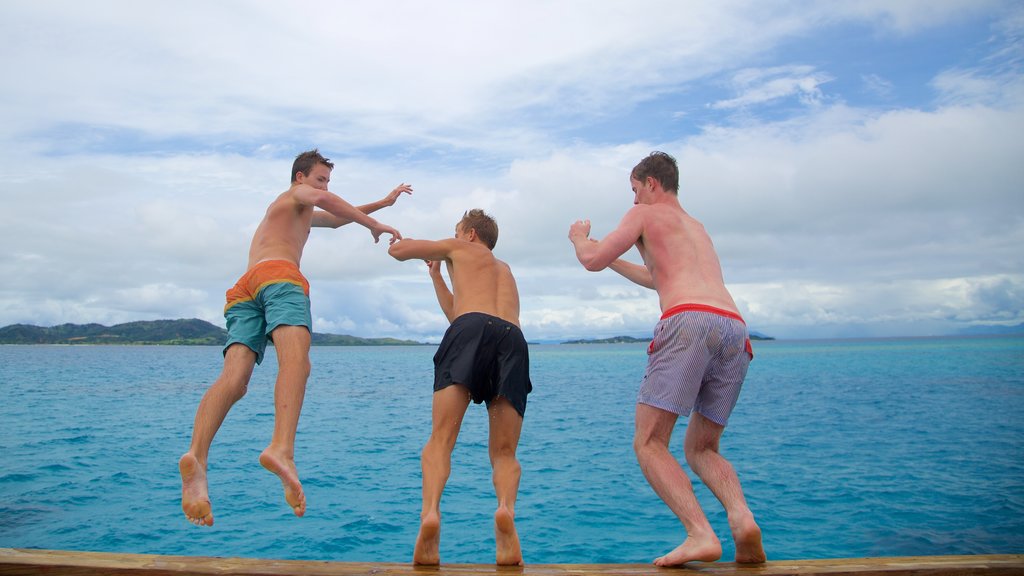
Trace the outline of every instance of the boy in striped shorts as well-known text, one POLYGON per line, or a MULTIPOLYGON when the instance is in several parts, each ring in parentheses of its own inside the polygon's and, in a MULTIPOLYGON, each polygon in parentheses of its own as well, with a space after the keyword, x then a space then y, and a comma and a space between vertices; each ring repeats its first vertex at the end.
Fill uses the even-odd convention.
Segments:
POLYGON ((724 282, 718 257, 704 226, 682 208, 678 199, 678 170, 674 157, 655 151, 633 169, 630 179, 635 203, 612 232, 599 241, 590 238, 590 221, 581 219, 571 226, 568 234, 580 262, 590 272, 609 268, 640 285, 657 291, 663 314, 650 344, 648 365, 638 397, 634 448, 641 468, 653 489, 682 522, 688 536, 678 547, 653 562, 660 566, 676 566, 691 561, 717 561, 722 555, 721 545, 696 499, 688 477, 668 448, 677 417, 690 415, 683 447, 687 462, 725 507, 736 548, 736 562, 757 563, 766 561, 761 532, 747 504, 737 475, 731 464, 718 452, 719 440, 738 397, 752 354, 746 327, 724 282), (629 263, 619 258, 635 245, 645 265, 629 263))

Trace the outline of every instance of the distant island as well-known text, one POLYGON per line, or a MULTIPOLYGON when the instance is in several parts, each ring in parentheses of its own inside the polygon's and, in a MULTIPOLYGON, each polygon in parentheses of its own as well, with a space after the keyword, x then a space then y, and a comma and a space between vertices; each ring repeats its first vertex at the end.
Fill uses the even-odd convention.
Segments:
POLYGON ((613 337, 600 339, 580 339, 564 341, 562 344, 608 344, 631 343, 636 343, 649 342, 651 338, 637 338, 629 336, 617 336, 613 337))
MULTIPOLYGON (((98 324, 66 324, 50 327, 16 324, 0 328, 0 344, 65 344, 170 345, 212 345, 223 346, 228 338, 226 330, 203 320, 194 319, 139 321, 115 325, 110 327, 98 324)), ((388 345, 399 346, 424 345, 420 342, 387 338, 365 338, 343 335, 312 333, 312 346, 375 346, 388 345)))
MULTIPOLYGON (((650 342, 651 338, 637 338, 623 335, 609 338, 597 339, 580 339, 565 341, 561 344, 608 344, 631 343, 643 343, 650 342)), ((755 333, 750 333, 750 340, 773 340, 775 338, 755 333)))

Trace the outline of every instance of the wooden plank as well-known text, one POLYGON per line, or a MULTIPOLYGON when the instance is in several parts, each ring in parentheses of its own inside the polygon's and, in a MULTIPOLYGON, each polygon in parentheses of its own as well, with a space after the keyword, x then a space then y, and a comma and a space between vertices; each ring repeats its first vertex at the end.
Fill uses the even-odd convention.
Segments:
MULTIPOLYGON (((479 564, 444 564, 440 567, 418 567, 404 563, 366 563, 152 555, 0 548, 0 575, 60 574, 74 576, 115 575, 178 576, 185 574, 245 576, 355 576, 362 575, 385 576, 475 576, 479 575, 518 576, 621 576, 669 574, 678 569, 664 569, 645 564, 530 564, 524 567, 503 567, 479 564)), ((760 565, 741 565, 727 562, 695 563, 686 566, 688 571, 713 576, 967 576, 1024 576, 1024 554, 1011 555, 975 555, 773 561, 760 565)))

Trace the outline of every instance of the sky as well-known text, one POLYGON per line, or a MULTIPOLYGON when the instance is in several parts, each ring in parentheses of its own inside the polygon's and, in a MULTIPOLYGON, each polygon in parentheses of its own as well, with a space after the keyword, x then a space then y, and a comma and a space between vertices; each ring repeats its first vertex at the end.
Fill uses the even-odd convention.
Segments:
MULTIPOLYGON (((298 153, 315 147, 335 163, 329 189, 355 205, 376 201, 403 182, 415 192, 373 216, 412 238, 449 238, 465 209, 482 208, 495 217, 501 233, 494 253, 512 267, 521 295, 521 324, 529 341, 649 335, 660 313, 656 294, 609 271, 589 272, 580 267, 566 234, 574 220, 591 219, 593 237, 603 238, 633 204, 628 173, 654 149, 670 153, 680 162, 680 204, 707 227, 721 259, 725 280, 751 331, 781 339, 922 336, 1008 329, 1024 320, 1024 2, 984 0, 734 1, 269 1, 3 0, 0 8, 0 286, 0 326, 198 318, 223 326, 224 293, 245 270, 249 241, 269 202, 289 186, 291 162, 298 153)), ((312 231, 301 266, 310 283, 315 332, 438 342, 447 326, 422 262, 397 262, 358 224, 312 231)))

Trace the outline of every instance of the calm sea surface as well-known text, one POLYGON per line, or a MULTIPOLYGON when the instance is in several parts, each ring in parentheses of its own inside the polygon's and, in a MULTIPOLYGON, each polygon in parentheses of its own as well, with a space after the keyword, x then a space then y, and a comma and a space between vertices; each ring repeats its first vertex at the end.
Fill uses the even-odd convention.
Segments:
MULTIPOLYGON (((410 561, 418 524, 420 489, 419 452, 429 433, 433 347, 313 348, 313 370, 297 439, 297 461, 309 503, 305 518, 295 518, 283 503, 280 482, 256 462, 272 430, 273 353, 256 372, 248 394, 230 413, 213 445, 209 473, 216 523, 212 528, 193 527, 181 514, 177 459, 188 447, 196 405, 222 364, 216 347, 0 347, 0 547, 347 561, 410 561)), ((755 342, 756 357, 721 448, 734 463, 763 532, 769 559, 995 553, 1024 553, 1024 337, 755 342)), ((533 383, 519 454, 523 471, 517 518, 526 563, 647 562, 677 545, 685 535, 678 522, 647 485, 631 451, 634 399, 646 359, 644 345, 535 345, 530 348, 533 383)), ((493 562, 492 512, 495 506, 486 449, 486 411, 471 404, 453 459, 453 473, 443 500, 442 562, 493 562)), ((725 515, 709 491, 697 482, 698 495, 731 560, 733 552, 725 515)), ((681 419, 673 443, 680 458, 685 421, 681 419)))

